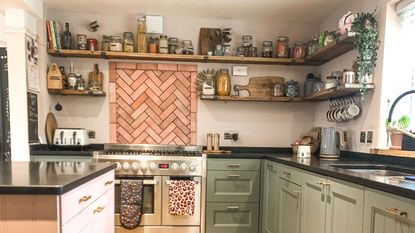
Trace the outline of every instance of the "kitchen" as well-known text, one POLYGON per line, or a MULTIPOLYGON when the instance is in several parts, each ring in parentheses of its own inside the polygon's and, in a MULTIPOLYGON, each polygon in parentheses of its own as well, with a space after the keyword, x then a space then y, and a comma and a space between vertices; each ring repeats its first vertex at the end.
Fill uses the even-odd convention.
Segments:
POLYGON ((9 105, 10 114, 4 114, 4 88, 2 88, 2 119, 9 117, 9 124, 2 122, 2 145, 10 144, 9 154, 2 146, 2 159, 11 161, 1 163, 0 202, 0 232, 315 232, 414 232, 414 187, 409 175, 414 174, 410 139, 413 135, 404 130, 409 121, 402 115, 411 103, 406 97, 397 104, 389 126, 385 125, 392 102, 408 88, 403 80, 411 59, 396 59, 403 50, 398 42, 400 23, 413 1, 347 1, 333 0, 254 2, 241 0, 234 3, 189 1, 174 4, 162 1, 120 1, 65 2, 60 0, 6 1, 0 4, 0 47, 7 47, 9 105), (372 79, 357 83, 358 69, 352 70, 354 60, 361 54, 348 32, 330 42, 331 31, 344 29, 355 13, 375 12, 377 22, 375 42, 377 57, 372 79), (141 183, 141 210, 125 211, 126 195, 122 190, 136 188, 131 180, 141 183), (177 199, 172 187, 191 186, 190 209, 170 208, 177 199), (137 52, 139 22, 145 16, 147 30, 158 34, 145 35, 148 44, 157 45, 142 53, 137 52), (13 207, 32 208, 32 213, 40 213, 47 202, 52 210, 45 221, 45 214, 23 215, 13 207), (70 49, 64 49, 64 39, 53 39, 53 35, 64 37, 67 22, 71 35, 70 49), (125 32, 133 32, 133 52, 125 50, 125 32), (287 42, 293 53, 280 55, 279 46, 287 42), (397 145, 392 137, 402 131, 407 137, 397 145), (218 31, 225 43, 210 44, 218 31), (317 50, 307 56, 303 51, 311 49, 309 45, 317 46, 317 50), (81 145, 71 150, 64 146, 76 141, 81 145), (327 155, 338 155, 340 147, 341 143, 341 158, 327 159, 327 155), (104 36, 110 36, 109 47, 104 49, 104 36), (62 34, 49 33, 55 27, 61 27, 62 34), (209 41, 207 50, 201 51, 204 42, 209 41), (341 83, 333 87, 333 77, 341 83), (311 90, 306 87, 308 81, 314 85, 311 90), (320 150, 309 158, 309 151, 320 150), (305 42, 302 46, 295 47, 297 42, 305 42), (200 40, 205 32, 208 40, 200 40), (331 58, 317 57, 324 53, 331 58), (270 41, 271 49, 264 49, 270 41), (4 134, 10 126, 10 135, 4 134))

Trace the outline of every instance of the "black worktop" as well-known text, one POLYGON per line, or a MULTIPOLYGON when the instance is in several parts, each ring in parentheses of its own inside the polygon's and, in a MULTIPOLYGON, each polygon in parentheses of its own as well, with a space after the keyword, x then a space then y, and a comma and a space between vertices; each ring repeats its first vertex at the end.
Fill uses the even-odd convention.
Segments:
POLYGON ((63 194, 93 179, 114 169, 117 165, 106 163, 65 162, 9 162, 11 163, 0 162, 0 194, 53 194, 58 195, 63 194))
POLYGON ((396 177, 384 177, 372 175, 331 166, 335 164, 366 164, 387 165, 402 169, 415 171, 415 167, 413 165, 413 160, 410 164, 405 160, 387 158, 364 155, 355 156, 357 155, 354 153, 343 153, 343 156, 337 159, 321 159, 315 155, 308 159, 298 158, 290 153, 271 153, 263 152, 253 153, 251 152, 247 153, 239 151, 226 154, 208 154, 207 158, 231 158, 254 159, 265 159, 297 168, 337 179, 357 184, 382 191, 408 198, 415 199, 415 182, 396 177))

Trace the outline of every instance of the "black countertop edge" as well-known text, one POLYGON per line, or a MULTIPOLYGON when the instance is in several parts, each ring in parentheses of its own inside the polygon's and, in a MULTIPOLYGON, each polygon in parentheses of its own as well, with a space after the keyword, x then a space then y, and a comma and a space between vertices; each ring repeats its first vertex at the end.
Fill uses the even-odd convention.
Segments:
MULTIPOLYGON (((260 153, 265 154, 285 154, 292 153, 292 151, 291 147, 222 147, 221 145, 220 149, 223 150, 229 150, 233 153, 231 154, 247 153, 256 154, 260 153)), ((204 150, 206 150, 206 147, 204 147, 204 150)))
POLYGON ((108 165, 94 172, 84 176, 78 179, 74 179, 72 182, 60 185, 27 185, 23 186, 13 185, 0 185, 0 195, 4 194, 17 195, 61 195, 66 193, 88 182, 89 181, 94 179, 116 168, 116 164, 110 163, 108 165))
POLYGON ((92 156, 95 151, 100 151, 104 150, 104 144, 91 144, 87 146, 73 148, 67 147, 68 148, 62 147, 50 146, 46 144, 33 144, 31 145, 30 146, 30 154, 33 155, 49 155, 70 156, 92 156))

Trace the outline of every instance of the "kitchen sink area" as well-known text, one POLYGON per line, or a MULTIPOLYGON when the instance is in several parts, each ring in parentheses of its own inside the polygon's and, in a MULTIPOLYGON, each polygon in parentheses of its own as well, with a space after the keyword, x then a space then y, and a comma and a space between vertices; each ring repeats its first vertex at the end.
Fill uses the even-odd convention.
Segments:
POLYGON ((411 170, 403 168, 393 166, 378 164, 333 164, 330 166, 343 169, 355 172, 362 173, 375 176, 389 177, 394 176, 402 176, 402 177, 414 175, 415 174, 415 170, 411 170))

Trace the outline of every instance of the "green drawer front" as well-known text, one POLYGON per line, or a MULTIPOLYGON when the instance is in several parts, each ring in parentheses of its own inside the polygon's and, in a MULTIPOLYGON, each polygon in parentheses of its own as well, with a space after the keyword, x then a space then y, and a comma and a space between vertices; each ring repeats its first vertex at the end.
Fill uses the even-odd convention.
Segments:
POLYGON ((216 159, 207 159, 207 170, 221 170, 219 171, 226 170, 246 170, 259 171, 261 168, 261 160, 259 159, 220 159, 214 158, 216 159))
POLYGON ((260 175, 260 171, 208 171, 207 176, 207 202, 258 202, 259 200, 260 175))
POLYGON ((206 233, 258 233, 258 204, 249 203, 245 204, 237 203, 207 203, 206 212, 206 233))

